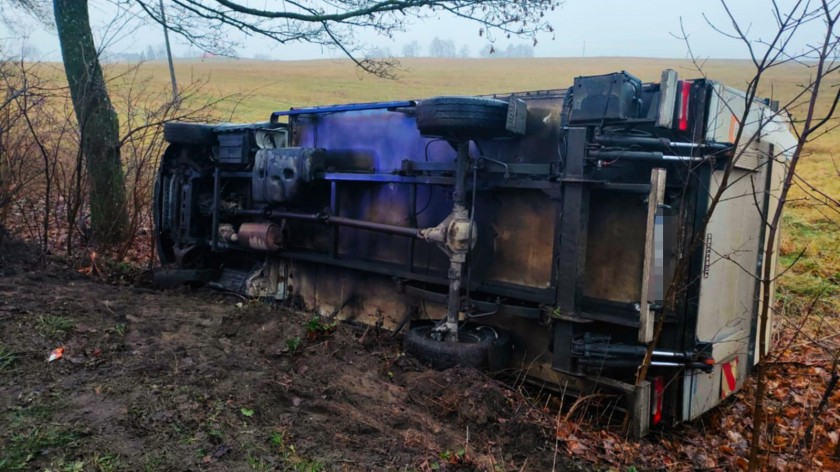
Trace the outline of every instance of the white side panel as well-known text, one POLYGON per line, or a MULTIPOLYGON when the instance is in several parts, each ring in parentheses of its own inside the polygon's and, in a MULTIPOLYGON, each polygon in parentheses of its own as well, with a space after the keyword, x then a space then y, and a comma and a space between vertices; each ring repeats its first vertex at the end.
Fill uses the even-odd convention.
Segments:
MULTIPOLYGON (((705 252, 706 265, 701 273, 701 284, 698 310, 697 341, 711 343, 716 365, 711 375, 696 371, 687 375, 683 414, 685 420, 695 418, 721 402, 722 364, 737 358, 736 389, 740 388, 747 371, 747 361, 750 348, 750 336, 756 301, 756 277, 761 246, 762 220, 759 208, 763 207, 767 165, 754 170, 732 169, 728 186, 707 227, 705 252)), ((723 170, 712 173, 709 198, 716 193, 722 182, 723 170)))
MULTIPOLYGON (((789 153, 791 148, 790 143, 786 143, 784 148, 777 151, 775 146, 773 152, 777 154, 776 158, 770 163, 770 196, 768 204, 767 218, 771 218, 778 207, 780 193, 787 171, 787 159, 780 156, 789 153)), ((771 347, 771 341, 773 333, 773 313, 775 289, 775 282, 771 282, 769 295, 770 299, 769 304, 771 308, 768 321, 768 329, 765 335, 765 343, 768 349, 771 347)), ((778 252, 781 235, 779 232, 774 243, 773 254, 769 263, 772 269, 771 275, 771 279, 775 278, 778 267, 778 252)), ((753 356, 754 364, 758 362, 760 345, 756 340, 753 356)), ((766 295, 761 287, 759 297, 759 311, 760 309, 761 301, 766 295)), ((759 334, 757 325, 755 337, 758 338, 759 334)), ((765 248, 768 242, 766 240, 762 246, 765 248)), ((756 317, 760 316, 760 312, 756 312, 756 317)))
MULTIPOLYGON (((702 275, 698 317, 697 336, 699 341, 710 342, 728 337, 732 333, 738 331, 749 333, 755 301, 756 275, 759 251, 762 246, 760 239, 762 219, 756 204, 763 205, 766 166, 757 172, 735 169, 731 172, 728 188, 718 204, 706 230, 706 265, 702 275)), ((723 177, 723 171, 714 171, 709 193, 715 194, 723 177)), ((749 339, 742 339, 742 343, 748 343, 749 339)))
MULTIPOLYGON (((709 101, 709 114, 706 129, 706 140, 714 142, 728 142, 730 121, 732 114, 725 106, 723 94, 724 90, 723 84, 715 83, 712 86, 712 92, 709 101)), ((743 110, 743 105, 740 109, 743 110)))
POLYGON ((732 391, 736 391, 742 388, 746 373, 746 367, 740 356, 733 356, 726 359, 720 360, 711 373, 707 373, 697 370, 687 372, 683 379, 683 384, 685 395, 683 399, 683 422, 695 419, 718 404, 724 397, 722 391, 723 385, 726 381, 723 362, 728 363, 737 360, 736 388, 732 391))
POLYGON ((737 137, 740 129, 744 127, 741 137, 741 145, 736 153, 735 167, 748 170, 755 170, 765 162, 766 156, 761 149, 767 149, 765 139, 768 134, 777 135, 778 124, 772 120, 773 114, 763 102, 754 100, 746 119, 741 123, 746 105, 746 96, 740 91, 714 83, 712 87, 712 93, 710 97, 706 136, 706 140, 722 143, 733 143, 737 137))
MULTIPOLYGON (((758 358, 757 328, 758 306, 765 293, 756 290, 763 264, 771 264, 774 276, 777 262, 777 249, 770 261, 762 261, 766 240, 764 214, 768 219, 777 209, 779 191, 786 172, 786 161, 796 143, 787 128, 784 117, 777 115, 764 102, 754 101, 745 120, 741 121, 746 105, 746 97, 742 92, 713 83, 706 137, 708 141, 733 143, 742 127, 740 145, 736 151, 736 161, 729 179, 729 184, 708 225, 705 237, 706 264, 702 273, 698 310, 697 341, 712 343, 715 368, 711 374, 696 371, 686 374, 684 382, 683 420, 693 419, 718 404, 724 395, 741 388, 751 357, 758 358), (770 194, 767 199, 768 177, 770 194), (728 387, 722 391, 722 382, 728 387)), ((709 198, 717 192, 723 177, 723 171, 714 171, 709 190, 709 198)), ((768 346, 772 335, 772 329, 768 329, 765 339, 768 346)))
POLYGON ((720 389, 720 366, 715 366, 713 372, 708 374, 698 370, 687 372, 683 378, 684 386, 683 390, 685 393, 683 400, 683 421, 688 421, 696 418, 715 405, 707 405, 707 400, 715 399, 720 389))

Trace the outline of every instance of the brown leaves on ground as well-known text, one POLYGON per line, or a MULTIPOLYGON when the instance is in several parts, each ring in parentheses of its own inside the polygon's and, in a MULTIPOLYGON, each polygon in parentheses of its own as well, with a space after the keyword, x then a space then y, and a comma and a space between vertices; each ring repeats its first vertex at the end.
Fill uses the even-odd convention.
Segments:
MULTIPOLYGON (((562 452, 572 457, 585 460, 600 467, 609 467, 622 470, 632 466, 639 470, 747 470, 748 464, 755 386, 751 377, 742 390, 696 421, 672 428, 655 430, 642 441, 632 441, 621 436, 619 427, 604 427, 600 419, 607 406, 601 400, 573 415, 556 414, 555 425, 556 440, 562 452)), ((840 470, 840 458, 835 456, 840 436, 840 386, 828 397, 826 408, 819 414, 819 406, 831 377, 832 359, 830 352, 840 352, 840 337, 821 336, 822 347, 807 341, 817 328, 825 332, 837 332, 840 320, 826 318, 813 326, 805 322, 802 331, 790 324, 782 325, 776 345, 782 347, 774 352, 768 369, 766 411, 768 422, 767 435, 763 438, 764 452, 762 470, 787 471, 840 470), (812 429, 812 439, 808 443, 805 438, 809 425, 812 429), (828 330, 826 324, 838 325, 828 330)))

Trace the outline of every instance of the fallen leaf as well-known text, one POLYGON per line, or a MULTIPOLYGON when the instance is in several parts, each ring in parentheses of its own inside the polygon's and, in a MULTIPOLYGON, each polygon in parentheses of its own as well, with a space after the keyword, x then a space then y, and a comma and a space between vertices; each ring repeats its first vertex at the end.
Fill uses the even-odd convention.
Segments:
POLYGON ((589 449, 580 442, 576 440, 567 440, 566 445, 571 454, 576 455, 582 455, 589 449))
POLYGON ((219 446, 218 446, 214 452, 213 452, 212 456, 215 460, 220 458, 228 452, 230 451, 230 447, 227 446, 223 444, 219 446))
POLYGON ((726 431, 726 434, 729 439, 734 442, 738 442, 739 441, 743 438, 741 434, 735 431, 726 431))

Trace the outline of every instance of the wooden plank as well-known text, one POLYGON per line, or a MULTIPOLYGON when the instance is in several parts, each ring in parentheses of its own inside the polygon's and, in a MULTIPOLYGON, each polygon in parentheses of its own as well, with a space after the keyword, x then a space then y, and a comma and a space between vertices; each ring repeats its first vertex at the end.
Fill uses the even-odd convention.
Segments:
POLYGON ((646 217, 647 207, 640 204, 643 195, 638 195, 605 191, 593 191, 590 200, 590 215, 587 241, 586 268, 583 275, 585 282, 583 286, 583 296, 619 302, 630 305, 640 300, 639 296, 642 282, 640 277, 645 263, 643 249, 646 238, 646 217))
POLYGON ((639 343, 649 343, 653 340, 654 318, 650 310, 649 295, 650 275, 655 256, 654 238, 655 232, 655 219, 657 211, 664 202, 666 175, 666 170, 661 168, 651 169, 651 188, 649 196, 645 237, 644 258, 641 288, 640 293, 640 323, 638 335, 639 343))
POLYGON ((651 408, 651 383, 643 380, 640 384, 635 386, 635 390, 632 396, 632 402, 630 403, 632 410, 630 428, 629 432, 631 438, 636 439, 642 438, 649 432, 651 415, 650 406, 651 408))

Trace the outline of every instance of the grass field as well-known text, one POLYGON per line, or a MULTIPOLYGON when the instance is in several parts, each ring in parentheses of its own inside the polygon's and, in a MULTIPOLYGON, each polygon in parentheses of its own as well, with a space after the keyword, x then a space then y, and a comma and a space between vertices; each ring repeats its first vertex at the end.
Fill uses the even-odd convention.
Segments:
MULTIPOLYGON (((269 61, 225 60, 187 61, 176 64, 176 75, 181 84, 200 79, 208 80, 211 88, 221 94, 242 93, 250 95, 238 110, 237 117, 244 121, 264 119, 272 111, 289 107, 367 101, 420 98, 442 94, 483 94, 514 91, 564 88, 570 85, 576 76, 598 74, 626 70, 644 81, 658 81, 662 70, 667 67, 677 70, 682 78, 693 78, 701 75, 690 61, 679 59, 620 58, 534 58, 512 59, 419 59, 403 59, 397 80, 380 79, 363 73, 347 61, 269 61)), ((770 71, 760 92, 762 96, 785 99, 797 91, 797 85, 807 77, 808 70, 797 66, 786 66, 770 71)), ((728 85, 743 89, 752 72, 748 61, 716 60, 703 64, 705 74, 728 85)), ((150 62, 140 69, 153 77, 153 82, 165 88, 170 84, 165 62, 150 62)), ((829 99, 820 104, 827 110, 829 99)))
MULTIPOLYGON (((663 68, 674 68, 684 79, 701 76, 694 63, 682 59, 611 58, 532 58, 528 59, 405 59, 398 80, 381 79, 364 74, 347 61, 324 61, 270 62, 219 60, 179 62, 175 67, 180 84, 203 79, 209 85, 203 90, 214 98, 237 94, 239 102, 234 110, 229 105, 224 113, 241 122, 266 120, 272 111, 304 106, 386 100, 420 98, 444 94, 483 94, 514 91, 565 88, 579 75, 590 75, 626 70, 646 81, 658 81, 663 68)), ((835 309, 840 307, 840 211, 836 206, 832 209, 811 196, 817 195, 807 184, 817 188, 836 201, 840 199, 840 157, 833 152, 840 142, 840 129, 821 137, 810 145, 798 171, 802 179, 793 190, 785 222, 781 262, 790 263, 804 248, 805 252, 793 269, 785 274, 782 291, 811 298, 821 293, 835 309)), ((805 67, 794 65, 769 70, 760 89, 761 96, 774 98, 784 103, 796 94, 811 72, 805 67)), ((742 90, 752 75, 752 66, 748 61, 726 60, 710 60, 703 64, 703 73, 712 78, 742 90)), ((169 76, 164 62, 153 62, 142 65, 140 75, 149 75, 151 87, 168 88, 169 76)), ((817 110, 824 112, 829 109, 832 97, 822 97, 817 110)), ((830 95, 840 79, 836 77, 827 89, 830 95)), ((803 108, 793 110, 795 117, 804 114, 803 108)))

